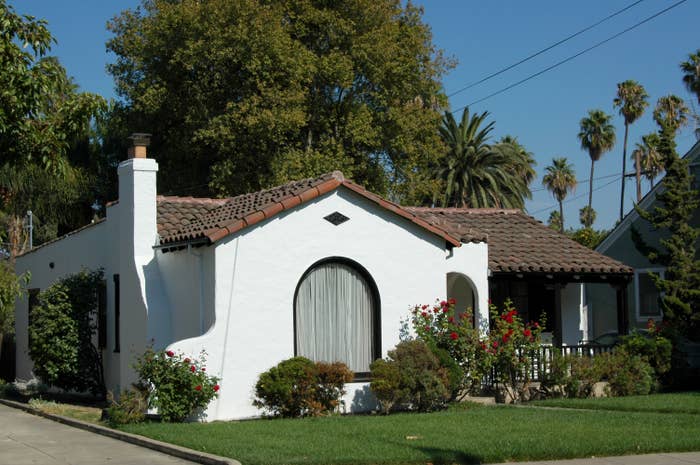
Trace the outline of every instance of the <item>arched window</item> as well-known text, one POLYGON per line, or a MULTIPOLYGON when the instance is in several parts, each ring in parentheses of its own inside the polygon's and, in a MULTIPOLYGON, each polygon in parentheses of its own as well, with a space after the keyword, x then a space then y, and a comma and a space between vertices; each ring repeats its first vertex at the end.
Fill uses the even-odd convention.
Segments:
POLYGON ((369 373, 369 364, 381 355, 379 329, 379 298, 375 283, 365 269, 351 260, 335 258, 322 261, 312 266, 303 276, 298 284, 295 296, 295 354, 315 361, 344 362, 356 373, 356 377, 361 377, 369 373))

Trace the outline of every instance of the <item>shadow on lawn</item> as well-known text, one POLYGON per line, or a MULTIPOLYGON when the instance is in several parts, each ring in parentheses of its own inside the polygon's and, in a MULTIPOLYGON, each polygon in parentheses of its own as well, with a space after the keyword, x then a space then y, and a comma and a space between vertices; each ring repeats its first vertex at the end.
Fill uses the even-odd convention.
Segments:
POLYGON ((443 449, 430 447, 410 446, 421 451, 429 457, 429 462, 435 465, 451 465, 455 464, 464 465, 478 465, 482 463, 482 458, 477 456, 465 453, 461 451, 449 449, 443 449))

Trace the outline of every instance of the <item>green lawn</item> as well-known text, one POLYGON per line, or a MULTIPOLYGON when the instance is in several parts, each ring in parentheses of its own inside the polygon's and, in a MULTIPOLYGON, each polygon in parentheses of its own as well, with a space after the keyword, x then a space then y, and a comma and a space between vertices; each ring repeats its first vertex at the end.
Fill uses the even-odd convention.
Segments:
POLYGON ((533 402, 532 404, 540 406, 585 409, 644 412, 700 414, 700 392, 655 394, 654 395, 591 399, 555 399, 533 402))
POLYGON ((127 426, 124 430, 195 449, 238 459, 245 465, 304 464, 467 464, 645 453, 668 451, 700 450, 700 415, 684 413, 629 412, 594 410, 565 410, 496 406, 423 414, 398 414, 387 416, 353 416, 292 420, 262 420, 200 424, 159 424, 155 423, 127 426))

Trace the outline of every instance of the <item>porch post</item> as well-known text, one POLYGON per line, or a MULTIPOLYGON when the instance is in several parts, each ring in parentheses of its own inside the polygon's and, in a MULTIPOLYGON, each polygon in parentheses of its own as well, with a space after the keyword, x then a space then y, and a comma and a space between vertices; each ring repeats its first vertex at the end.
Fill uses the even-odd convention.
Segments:
POLYGON ((627 290, 628 280, 623 280, 613 285, 616 291, 617 318, 618 334, 625 335, 629 333, 629 320, 628 303, 627 290))
POLYGON ((561 296, 561 292, 563 285, 558 282, 554 284, 554 299, 555 303, 554 314, 554 335, 553 333, 554 345, 557 347, 561 347, 563 342, 563 328, 562 315, 561 296))

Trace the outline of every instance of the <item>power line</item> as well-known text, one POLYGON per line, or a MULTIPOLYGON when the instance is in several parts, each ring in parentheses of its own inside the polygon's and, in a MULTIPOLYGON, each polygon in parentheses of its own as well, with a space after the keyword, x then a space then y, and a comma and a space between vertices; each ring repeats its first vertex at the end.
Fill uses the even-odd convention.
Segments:
MULTIPOLYGON (((596 181, 619 176, 619 174, 615 173, 599 177, 594 178, 593 180, 596 181)), ((590 178, 586 178, 588 179, 577 181, 576 180, 576 185, 577 185, 590 182, 590 178)), ((548 189, 545 187, 540 187, 542 188, 532 189, 531 192, 538 192, 543 191, 548 189)))
MULTIPOLYGON (((529 215, 535 215, 551 209, 557 207, 558 203, 549 206, 545 208, 540 209, 533 212, 528 212, 529 215)), ((564 201, 563 204, 567 204, 573 201, 588 195, 588 191, 585 192, 564 201)), ((601 186, 599 186, 593 189, 593 192, 597 191, 606 187, 616 182, 619 179, 613 179, 613 180, 601 186)))
POLYGON ((453 96, 489 80, 526 62, 562 44, 596 27, 606 21, 622 13, 644 1, 645 0, 638 0, 629 5, 586 27, 573 34, 530 55, 510 65, 484 77, 448 95, 448 98, 453 96))
POLYGON ((626 33, 627 33, 686 2, 688 0, 680 0, 672 5, 617 33, 595 44, 544 69, 525 78, 486 96, 452 111, 457 112, 469 106, 486 100, 507 91, 543 74, 564 64, 609 42, 626 33))

